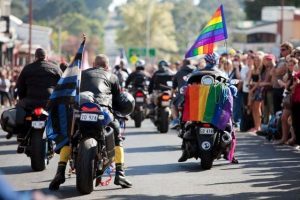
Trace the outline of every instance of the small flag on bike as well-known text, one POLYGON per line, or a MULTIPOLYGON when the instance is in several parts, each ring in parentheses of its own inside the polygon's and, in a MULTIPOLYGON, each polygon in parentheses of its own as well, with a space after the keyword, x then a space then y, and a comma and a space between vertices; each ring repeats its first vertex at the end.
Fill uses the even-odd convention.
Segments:
POLYGON ((212 17, 203 29, 198 37, 194 43, 185 55, 185 59, 186 58, 197 56, 203 54, 209 54, 213 53, 214 49, 214 43, 228 38, 226 26, 224 13, 223 9, 223 5, 221 5, 216 11, 212 17))
POLYGON ((61 78, 58 82, 56 87, 50 97, 50 108, 51 106, 52 105, 56 105, 61 103, 66 104, 71 104, 78 103, 79 101, 79 97, 80 77, 81 70, 83 53, 85 44, 85 36, 84 38, 76 54, 76 55, 71 63, 64 72, 61 78))

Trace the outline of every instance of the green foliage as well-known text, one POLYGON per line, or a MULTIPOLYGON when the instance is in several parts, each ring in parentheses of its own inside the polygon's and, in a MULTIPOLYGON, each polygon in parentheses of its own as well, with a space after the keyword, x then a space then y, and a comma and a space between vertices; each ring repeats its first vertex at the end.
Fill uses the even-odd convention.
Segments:
MULTIPOLYGON (((281 6, 281 0, 254 0, 250 1, 245 1, 245 11, 248 19, 251 20, 261 20, 261 11, 264 6, 281 6)), ((300 1, 298 0, 285 0, 284 3, 285 6, 291 6, 300 7, 300 1)))
POLYGON ((179 0, 174 3, 174 9, 172 10, 172 14, 174 19, 176 30, 176 40, 178 45, 179 51, 179 52, 182 56, 187 50, 191 44, 196 38, 199 34, 202 27, 206 24, 208 19, 210 17, 208 12, 197 6, 194 6, 193 0, 179 0))
POLYGON ((167 56, 173 53, 178 51, 178 50, 175 38, 175 28, 173 18, 171 14, 171 11, 173 7, 173 3, 161 3, 151 0, 133 0, 124 5, 121 9, 121 15, 123 19, 124 23, 124 27, 118 31, 117 36, 117 42, 123 47, 127 49, 130 47, 147 47, 147 40, 147 20, 149 20, 150 28, 150 47, 155 48, 159 50, 159 56, 167 56))
POLYGON ((13 0, 11 6, 11 13, 17 17, 21 19, 22 19, 27 15, 28 11, 28 10, 24 2, 19 0, 13 0))
MULTIPOLYGON (((52 41, 54 50, 58 52, 58 41, 60 36, 63 54, 68 55, 73 55, 77 49, 80 42, 80 38, 84 32, 87 36, 87 43, 86 48, 95 51, 103 50, 103 46, 99 46, 103 43, 104 32, 103 23, 107 15, 107 8, 113 0, 40 0, 33 0, 33 20, 35 24, 53 27, 52 41), (59 33, 59 28, 61 32, 59 33)), ((12 13, 26 22, 28 18, 28 0, 13 0, 12 5, 12 13)))

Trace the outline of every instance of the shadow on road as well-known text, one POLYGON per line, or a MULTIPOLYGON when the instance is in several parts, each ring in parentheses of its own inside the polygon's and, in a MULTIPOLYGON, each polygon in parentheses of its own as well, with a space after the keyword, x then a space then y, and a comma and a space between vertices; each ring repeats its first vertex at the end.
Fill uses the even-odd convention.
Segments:
POLYGON ((2 155, 15 154, 16 154, 16 150, 0 150, 0 157, 2 155))
MULTIPOLYGON (((168 199, 172 200, 193 199, 197 199, 197 200, 201 199, 205 200, 209 199, 220 200, 230 200, 237 199, 246 200, 244 199, 251 200, 255 200, 262 196, 266 198, 263 199, 269 199, 276 200, 283 199, 283 196, 282 192, 266 192, 252 193, 248 192, 250 193, 239 193, 231 195, 217 196, 213 194, 196 194, 198 195, 192 194, 188 195, 170 196, 160 195, 156 196, 144 195, 125 195, 127 194, 121 195, 114 195, 108 196, 108 199, 129 200, 135 199, 152 200, 152 199, 159 200, 163 200, 168 199)), ((296 197, 289 194, 285 194, 284 196, 285 198, 284 199, 290 199, 288 200, 296 199, 300 199, 296 197)))
POLYGON ((172 151, 176 151, 180 150, 180 145, 176 145, 178 146, 160 146, 144 147, 128 148, 125 149, 126 153, 138 153, 155 152, 162 152, 166 151, 168 152, 172 151))
POLYGON ((29 165, 21 165, 17 166, 14 166, 0 167, 0 169, 2 173, 7 175, 12 174, 18 174, 29 173, 33 172, 33 171, 29 165))

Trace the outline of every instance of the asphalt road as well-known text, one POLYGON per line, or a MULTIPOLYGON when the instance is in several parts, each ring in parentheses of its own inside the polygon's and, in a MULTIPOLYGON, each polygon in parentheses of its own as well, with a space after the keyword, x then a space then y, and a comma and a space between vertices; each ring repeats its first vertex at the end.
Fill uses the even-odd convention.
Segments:
POLYGON ((141 199, 219 199, 223 200, 242 199, 300 199, 300 153, 287 146, 275 146, 260 137, 245 133, 238 133, 238 139, 237 156, 241 164, 233 165, 224 160, 215 161, 212 169, 205 171, 200 168, 199 161, 193 159, 183 163, 177 163, 177 160, 181 153, 180 148, 180 140, 173 130, 167 134, 158 134, 154 126, 147 120, 142 124, 142 128, 138 129, 132 127, 133 123, 129 121, 127 130, 127 134, 125 143, 126 153, 126 171, 128 178, 133 182, 134 187, 130 189, 122 189, 112 183, 108 186, 98 187, 94 192, 89 195, 81 195, 76 191, 75 180, 75 174, 67 179, 58 192, 52 192, 48 190, 48 186, 56 171, 57 157, 52 160, 45 171, 41 172, 32 172, 30 166, 30 160, 23 154, 16 154, 16 143, 15 138, 6 141, 2 130, 0 134, 0 170, 11 185, 18 191, 29 191, 37 189, 49 194, 54 195, 60 199, 118 199, 122 200, 141 199))

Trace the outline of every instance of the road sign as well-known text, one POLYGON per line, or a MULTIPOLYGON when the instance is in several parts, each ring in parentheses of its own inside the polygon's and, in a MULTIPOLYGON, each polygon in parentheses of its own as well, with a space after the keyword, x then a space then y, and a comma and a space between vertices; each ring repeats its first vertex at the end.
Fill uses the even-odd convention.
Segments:
MULTIPOLYGON (((130 58, 134 55, 138 57, 146 57, 147 55, 146 51, 147 52, 146 48, 129 48, 128 53, 128 57, 130 58)), ((148 56, 151 57, 155 57, 156 55, 156 49, 154 48, 150 48, 148 51, 148 56)))

